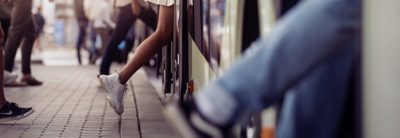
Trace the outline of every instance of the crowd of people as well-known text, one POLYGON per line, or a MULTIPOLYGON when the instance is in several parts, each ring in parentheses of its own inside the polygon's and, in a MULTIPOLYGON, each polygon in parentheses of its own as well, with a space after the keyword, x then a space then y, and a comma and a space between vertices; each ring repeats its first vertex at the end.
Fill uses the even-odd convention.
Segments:
MULTIPOLYGON (((168 104, 165 111, 168 118, 184 137, 232 137, 233 126, 249 117, 251 113, 259 111, 275 103, 284 97, 277 133, 277 137, 351 137, 353 133, 346 130, 341 130, 341 126, 346 125, 345 118, 349 116, 345 111, 349 96, 354 90, 354 72, 360 55, 361 39, 361 0, 299 0, 297 4, 282 18, 278 22, 269 36, 261 38, 255 42, 250 50, 221 76, 200 90, 194 98, 185 102, 168 104), (259 70, 254 73, 254 67, 259 70)), ((94 43, 88 49, 90 63, 95 64, 97 59, 101 57, 100 69, 98 78, 106 92, 110 105, 119 116, 124 112, 123 99, 126 89, 126 83, 135 72, 148 61, 164 46, 172 42, 174 23, 173 19, 175 0, 144 0, 159 6, 158 14, 152 9, 145 6, 138 0, 95 0, 97 4, 92 4, 91 0, 74 0, 74 8, 79 27, 79 33, 76 45, 78 61, 82 65, 80 50, 85 45, 86 37, 100 36, 102 45, 100 49, 95 48, 94 43), (120 60, 118 48, 119 44, 125 40, 136 19, 140 19, 155 32, 137 46, 133 56, 119 72, 110 74, 110 67, 112 62, 120 60), (112 19, 113 7, 119 7, 116 22, 112 19)), ((36 38, 35 27, 35 22, 31 15, 32 0, 11 0, 11 4, 0 4, 0 11, 10 10, 7 14, 1 16, 1 23, 7 35, 1 33, 0 37, 5 39, 4 54, 4 67, 1 59, 0 67, 4 69, 3 87, 10 82, 15 82, 16 75, 12 74, 16 51, 22 42, 22 78, 19 83, 23 83, 27 85, 39 85, 43 83, 32 76, 30 65, 30 57, 33 44, 36 38), (8 19, 10 27, 6 29, 8 19)), ((21 108, 17 104, 6 101, 2 89, 0 89, 0 121, 24 118, 33 112, 33 108, 21 108)), ((133 44, 129 43, 122 55, 126 55, 132 49, 133 44)))

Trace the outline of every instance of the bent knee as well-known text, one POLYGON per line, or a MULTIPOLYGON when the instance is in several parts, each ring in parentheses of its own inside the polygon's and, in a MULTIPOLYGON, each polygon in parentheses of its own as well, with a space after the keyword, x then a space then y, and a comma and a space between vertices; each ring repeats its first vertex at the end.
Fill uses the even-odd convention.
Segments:
POLYGON ((162 27, 160 27, 156 29, 155 33, 158 37, 162 44, 165 45, 169 44, 172 40, 173 37, 172 28, 162 27))

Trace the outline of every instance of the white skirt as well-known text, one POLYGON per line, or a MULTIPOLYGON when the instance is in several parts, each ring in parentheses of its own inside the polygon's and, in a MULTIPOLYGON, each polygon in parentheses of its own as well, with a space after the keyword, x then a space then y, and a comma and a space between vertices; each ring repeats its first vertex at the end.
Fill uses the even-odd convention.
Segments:
POLYGON ((175 1, 176 0, 144 0, 147 2, 153 3, 154 4, 166 6, 170 6, 174 5, 175 1))

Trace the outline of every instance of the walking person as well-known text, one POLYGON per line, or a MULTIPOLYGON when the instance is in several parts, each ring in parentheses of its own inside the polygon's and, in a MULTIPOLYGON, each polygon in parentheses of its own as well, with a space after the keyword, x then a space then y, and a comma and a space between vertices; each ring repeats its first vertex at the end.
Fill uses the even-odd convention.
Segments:
POLYGON ((11 14, 11 22, 8 34, 8 37, 5 44, 4 67, 6 71, 12 72, 14 67, 16 53, 18 48, 22 44, 21 52, 22 56, 22 77, 21 81, 29 85, 35 86, 42 85, 43 82, 38 80, 32 75, 31 70, 31 57, 33 45, 36 37, 36 33, 34 21, 31 11, 32 7, 32 0, 13 0, 13 6, 11 14))
POLYGON ((95 47, 92 51, 92 55, 93 54, 90 60, 90 61, 94 65, 98 57, 102 57, 104 54, 106 46, 109 40, 109 36, 111 31, 115 28, 116 24, 111 20, 113 11, 111 6, 108 2, 108 0, 96 0, 96 4, 94 6, 91 2, 91 0, 86 0, 84 4, 88 11, 84 11, 87 13, 90 20, 90 23, 93 27, 95 31, 97 37, 97 35, 99 35, 101 40, 101 45, 100 49, 96 48, 95 47))
MULTIPOLYGON (((89 56, 89 61, 94 56, 92 48, 93 49, 95 46, 95 38, 91 37, 90 38, 91 42, 91 46, 92 47, 88 48, 85 46, 85 41, 87 37, 88 31, 87 32, 88 27, 92 27, 89 24, 89 20, 86 15, 85 10, 84 4, 85 0, 74 0, 74 8, 75 16, 78 22, 78 28, 79 28, 77 41, 76 44, 76 51, 78 63, 80 65, 82 65, 81 53, 81 49, 83 48, 88 52, 89 56)), ((92 31, 92 28, 89 29, 92 31)), ((91 33, 89 33, 90 35, 91 36, 91 33)))
POLYGON ((41 50, 41 38, 40 38, 43 33, 43 30, 46 23, 46 21, 43 15, 42 14, 42 6, 38 6, 40 7, 37 7, 37 13, 36 13, 33 15, 36 27, 36 37, 37 37, 34 45, 40 52, 41 50))

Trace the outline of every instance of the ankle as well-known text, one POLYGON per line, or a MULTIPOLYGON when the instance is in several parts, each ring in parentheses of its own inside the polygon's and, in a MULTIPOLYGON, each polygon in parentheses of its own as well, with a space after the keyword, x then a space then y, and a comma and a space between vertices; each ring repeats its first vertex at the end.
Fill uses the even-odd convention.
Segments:
POLYGON ((22 77, 22 79, 28 79, 32 78, 32 75, 30 74, 23 74, 22 77))
POLYGON ((120 73, 118 73, 118 79, 119 83, 122 83, 120 84, 125 85, 127 81, 126 82, 126 78, 125 80, 123 76, 124 76, 124 75, 120 73))

